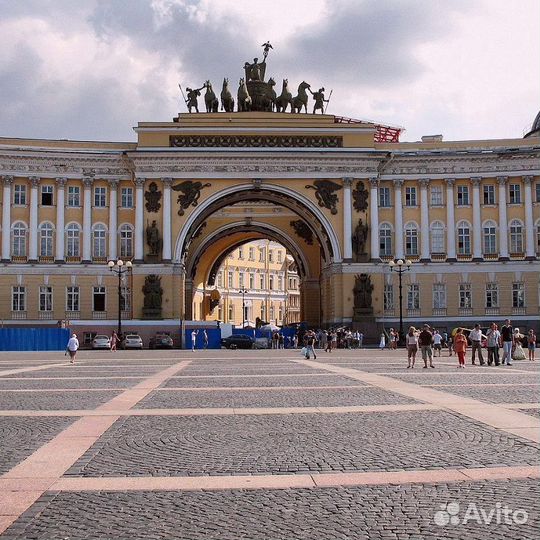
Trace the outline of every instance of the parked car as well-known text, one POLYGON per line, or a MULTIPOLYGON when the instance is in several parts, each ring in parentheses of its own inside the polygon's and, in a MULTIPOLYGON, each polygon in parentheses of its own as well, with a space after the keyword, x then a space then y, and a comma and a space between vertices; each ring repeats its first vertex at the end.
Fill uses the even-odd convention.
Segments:
POLYGON ((255 343, 255 339, 251 336, 243 334, 239 334, 235 335, 232 335, 226 338, 221 339, 221 345, 226 348, 233 349, 237 348, 242 349, 252 349, 255 343))
POLYGON ((143 349, 143 342, 141 337, 137 334, 128 334, 124 336, 121 342, 121 349, 143 349))
POLYGON ((168 333, 158 332, 150 339, 149 344, 149 349, 173 349, 173 340, 168 333))
POLYGON ((110 337, 106 335, 97 335, 93 338, 92 343, 92 349, 110 349, 111 347, 110 337))

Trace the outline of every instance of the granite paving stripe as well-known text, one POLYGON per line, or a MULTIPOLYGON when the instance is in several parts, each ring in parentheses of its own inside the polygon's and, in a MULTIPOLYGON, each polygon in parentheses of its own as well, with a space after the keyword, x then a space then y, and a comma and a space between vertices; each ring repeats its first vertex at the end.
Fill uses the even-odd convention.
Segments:
MULTIPOLYGON (((129 476, 191 476, 253 474, 305 474, 339 472, 393 471, 426 469, 513 466, 538 466, 540 462, 539 445, 452 413, 440 410, 422 410, 333 414, 226 415, 216 416, 167 416, 159 419, 153 416, 131 416, 122 418, 96 442, 66 474, 70 476, 100 477, 129 476)), ((520 414, 532 421, 536 419, 520 414)))
POLYGON ((55 363, 53 364, 39 365, 13 369, 9 369, 0 371, 0 377, 5 377, 19 374, 23 374, 27 372, 31 372, 40 371, 53 367, 64 366, 66 363, 55 363))
POLYGON ((82 409, 86 409, 93 408, 119 394, 122 390, 104 390, 100 389, 93 392, 85 393, 81 392, 75 393, 53 393, 47 394, 24 391, 19 392, 9 391, 0 392, 0 410, 23 409, 35 410, 82 409))
POLYGON ((302 390, 344 390, 358 388, 366 388, 367 384, 354 384, 354 380, 350 382, 353 383, 342 386, 338 385, 327 386, 329 385, 319 386, 298 386, 244 386, 236 387, 232 386, 220 387, 185 387, 187 388, 169 387, 166 386, 156 389, 156 392, 160 391, 173 392, 196 392, 203 391, 207 392, 220 391, 239 391, 243 392, 258 391, 269 391, 302 390))
MULTIPOLYGON (((4 380, 17 379, 51 379, 68 378, 79 379, 83 378, 87 379, 112 378, 126 378, 124 377, 134 378, 141 377, 141 375, 122 374, 122 375, 111 374, 99 372, 92 374, 84 374, 78 375, 76 371, 70 370, 70 366, 68 365, 65 370, 58 372, 41 374, 37 375, 30 373, 29 374, 23 373, 6 376, 4 380)), ((149 376, 153 374, 145 374, 143 376, 149 376)))
POLYGON ((0 379, 0 392, 12 390, 43 391, 58 391, 62 390, 67 391, 85 389, 98 389, 109 390, 128 387, 132 386, 143 379, 143 377, 136 377, 132 378, 104 378, 96 379, 89 378, 77 379, 68 379, 64 378, 58 379, 0 379))
POLYGON ((172 380, 179 379, 185 379, 189 378, 194 379, 205 379, 220 378, 224 379, 241 377, 244 378, 249 378, 266 377, 270 378, 279 377, 289 377, 294 376, 313 377, 332 376, 332 374, 323 372, 319 373, 320 370, 312 370, 316 372, 309 372, 298 374, 299 373, 288 374, 279 373, 273 374, 237 374, 215 375, 179 375, 171 378, 172 380))
POLYGON ((90 540, 110 538, 137 540, 180 538, 194 540, 217 538, 228 540, 243 538, 254 540, 349 540, 358 539, 383 540, 395 539, 450 540, 531 540, 537 537, 540 509, 540 489, 536 479, 520 479, 511 483, 503 480, 393 485, 369 485, 338 487, 296 487, 278 490, 244 489, 212 491, 142 491, 64 492, 52 491, 43 495, 36 504, 6 531, 5 539, 90 540), (496 502, 507 505, 511 512, 520 509, 527 513, 527 520, 466 520, 464 516, 472 502, 487 515, 495 506, 496 502), (440 512, 450 502, 458 502, 457 524, 451 525, 443 519, 451 516, 440 512))
POLYGON ((534 401, 540 397, 538 385, 527 385, 521 386, 515 385, 485 386, 456 385, 446 387, 445 391, 459 396, 463 396, 491 403, 498 403, 510 401, 517 402, 529 402, 534 401))
MULTIPOLYGON (((479 387, 485 388, 500 387, 512 388, 515 387, 536 387, 540 386, 540 383, 532 382, 518 382, 514 383, 510 382, 504 383, 496 382, 498 383, 464 383, 459 385, 460 387, 465 388, 472 387, 470 388, 479 387)), ((436 383, 432 384, 423 384, 420 386, 433 387, 449 387, 453 388, 457 385, 454 383, 436 383)))

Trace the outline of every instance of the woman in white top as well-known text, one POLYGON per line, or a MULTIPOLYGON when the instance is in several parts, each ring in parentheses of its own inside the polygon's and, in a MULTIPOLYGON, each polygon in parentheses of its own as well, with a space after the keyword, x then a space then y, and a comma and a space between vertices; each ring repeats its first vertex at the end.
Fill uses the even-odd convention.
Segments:
POLYGON ((386 340, 384 332, 382 334, 381 332, 379 348, 382 350, 385 348, 386 344, 386 340))
POLYGON ((418 337, 415 327, 411 326, 408 331, 406 338, 406 344, 408 355, 408 364, 407 368, 414 368, 415 359, 418 349, 418 337))
POLYGON ((69 353, 70 357, 70 363, 74 363, 74 360, 79 347, 79 342, 75 333, 73 333, 71 338, 69 340, 67 346, 67 352, 69 353))

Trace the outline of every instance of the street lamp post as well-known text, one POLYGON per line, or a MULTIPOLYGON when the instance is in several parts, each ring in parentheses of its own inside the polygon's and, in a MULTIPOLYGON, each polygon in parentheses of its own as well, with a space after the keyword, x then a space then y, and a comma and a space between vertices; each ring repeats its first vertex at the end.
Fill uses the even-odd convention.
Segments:
POLYGON ((118 325, 117 329, 118 339, 122 338, 121 337, 122 311, 122 280, 123 276, 127 275, 132 269, 132 265, 131 261, 124 262, 123 260, 119 259, 116 261, 110 260, 108 263, 108 267, 110 271, 118 276, 118 325))
POLYGON ((404 339, 403 326, 403 317, 402 284, 402 274, 405 272, 410 270, 412 263, 410 260, 405 260, 399 259, 396 261, 390 261, 388 265, 391 271, 397 272, 399 277, 399 339, 402 343, 404 339))
POLYGON ((240 294, 242 294, 242 328, 246 327, 245 326, 245 293, 246 295, 249 291, 246 289, 245 288, 241 288, 239 291, 240 294))

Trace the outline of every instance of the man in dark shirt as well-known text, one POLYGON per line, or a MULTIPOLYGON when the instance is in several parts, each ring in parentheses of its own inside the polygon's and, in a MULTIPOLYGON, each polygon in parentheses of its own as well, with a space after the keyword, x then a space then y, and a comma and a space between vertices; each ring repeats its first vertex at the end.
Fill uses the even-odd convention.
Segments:
POLYGON ((513 328, 509 319, 506 319, 503 326, 501 328, 501 335, 503 350, 502 364, 512 365, 512 354, 513 332, 513 328))
POLYGON ((433 356, 432 347, 433 339, 433 335, 428 324, 424 324, 423 329, 420 333, 418 337, 418 341, 424 363, 424 368, 428 368, 428 357, 431 369, 435 367, 432 360, 433 356))

